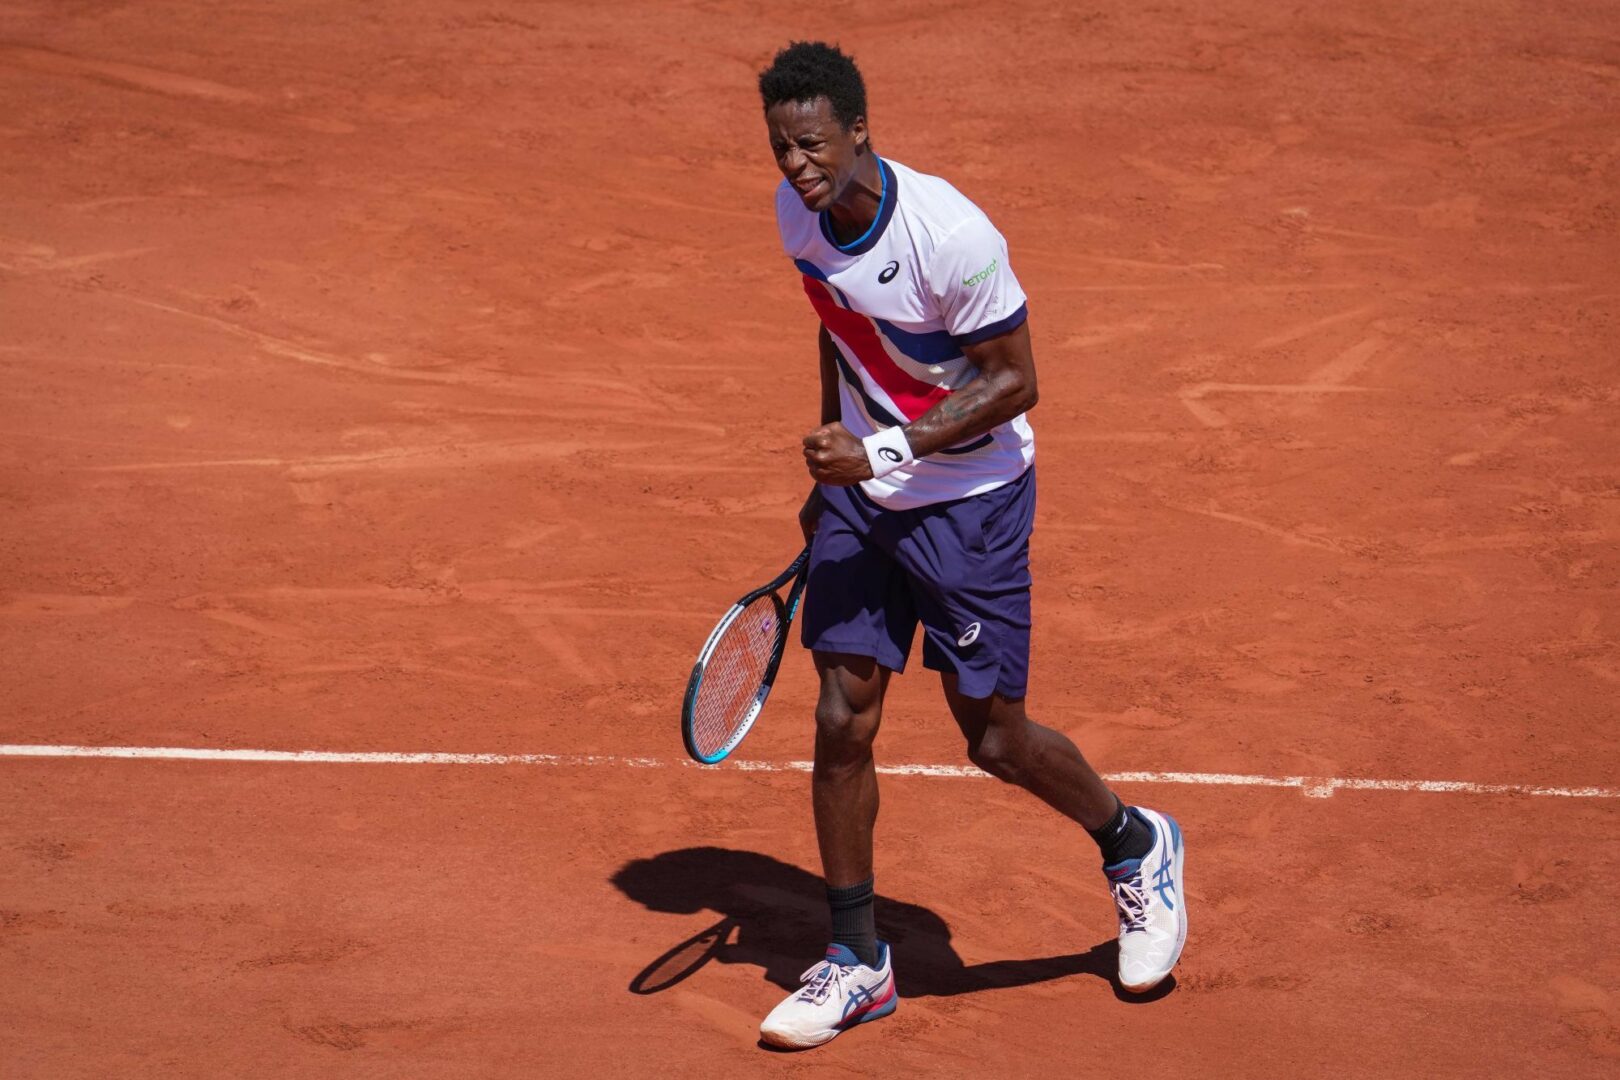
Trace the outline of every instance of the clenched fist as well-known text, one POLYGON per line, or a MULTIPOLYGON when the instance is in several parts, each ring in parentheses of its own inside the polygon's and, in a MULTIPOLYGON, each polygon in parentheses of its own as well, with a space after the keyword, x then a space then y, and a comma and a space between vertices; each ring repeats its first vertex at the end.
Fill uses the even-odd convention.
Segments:
POLYGON ((873 474, 863 444, 840 423, 836 421, 818 428, 803 438, 804 455, 810 476, 818 482, 838 486, 850 486, 871 478, 873 474))

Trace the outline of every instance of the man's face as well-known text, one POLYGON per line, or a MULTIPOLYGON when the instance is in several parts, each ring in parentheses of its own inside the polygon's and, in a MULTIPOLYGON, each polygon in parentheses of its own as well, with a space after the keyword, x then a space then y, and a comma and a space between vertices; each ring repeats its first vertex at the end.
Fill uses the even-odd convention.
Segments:
POLYGON ((779 169, 796 190, 807 209, 818 213, 828 209, 843 193, 854 176, 859 148, 865 146, 868 136, 864 118, 857 118, 847 130, 838 122, 826 97, 819 97, 810 102, 780 102, 766 111, 766 120, 772 148, 779 169))

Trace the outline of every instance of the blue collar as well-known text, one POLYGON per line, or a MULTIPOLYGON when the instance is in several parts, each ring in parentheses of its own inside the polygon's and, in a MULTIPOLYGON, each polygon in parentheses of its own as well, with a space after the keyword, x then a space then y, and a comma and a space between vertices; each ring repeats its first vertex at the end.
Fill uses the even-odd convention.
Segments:
POLYGON ((829 212, 823 211, 819 216, 821 230, 825 238, 836 250, 845 255, 858 256, 870 251, 882 236, 893 214, 898 198, 898 179, 886 161, 878 158, 880 173, 880 205, 873 221, 862 235, 847 245, 838 242, 833 231, 829 212))

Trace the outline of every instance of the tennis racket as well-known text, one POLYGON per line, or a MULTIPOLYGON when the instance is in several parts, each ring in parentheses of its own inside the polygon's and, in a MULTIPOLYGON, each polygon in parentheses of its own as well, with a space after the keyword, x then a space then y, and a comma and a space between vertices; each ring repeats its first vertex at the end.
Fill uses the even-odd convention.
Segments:
POLYGON ((702 648, 688 682, 682 709, 682 733, 687 751, 698 763, 716 764, 733 751, 756 721, 770 692, 805 585, 810 551, 808 545, 785 571, 770 582, 739 599, 720 620, 702 648), (786 600, 778 592, 789 585, 786 600))

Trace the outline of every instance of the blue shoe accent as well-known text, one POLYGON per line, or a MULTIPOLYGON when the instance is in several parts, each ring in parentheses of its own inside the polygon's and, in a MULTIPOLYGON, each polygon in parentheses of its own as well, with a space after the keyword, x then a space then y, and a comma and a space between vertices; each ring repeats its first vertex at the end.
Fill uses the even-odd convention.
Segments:
POLYGON ((1105 874, 1110 881, 1117 881, 1126 879, 1134 875, 1139 874, 1142 862, 1140 858, 1124 860, 1120 862, 1103 866, 1105 874))
POLYGON ((880 1006, 862 1015, 847 1026, 851 1027, 887 1016, 894 1012, 898 1004, 898 994, 891 991, 889 998, 880 1006))
POLYGON ((829 943, 824 959, 842 966, 857 966, 861 964, 860 959, 846 946, 836 943, 829 943))
MULTIPOLYGON (((836 943, 828 943, 824 959, 842 966, 855 966, 864 964, 848 946, 836 943)), ((879 940, 878 945, 877 962, 869 967, 873 970, 882 970, 887 964, 889 949, 888 943, 879 940)))

